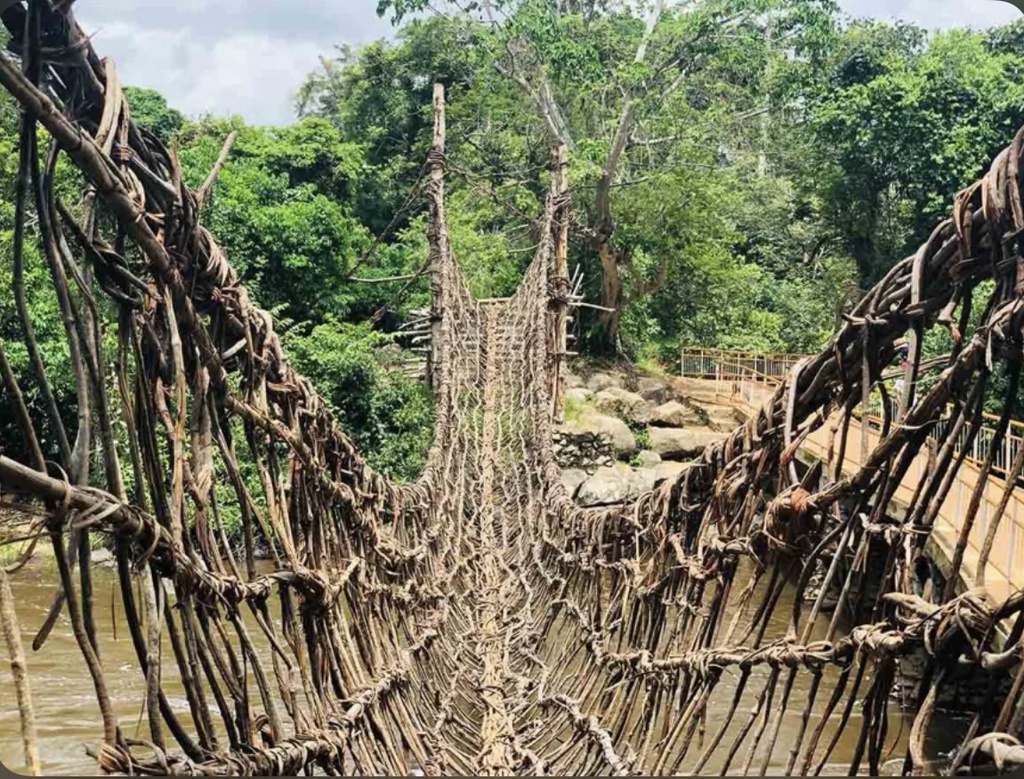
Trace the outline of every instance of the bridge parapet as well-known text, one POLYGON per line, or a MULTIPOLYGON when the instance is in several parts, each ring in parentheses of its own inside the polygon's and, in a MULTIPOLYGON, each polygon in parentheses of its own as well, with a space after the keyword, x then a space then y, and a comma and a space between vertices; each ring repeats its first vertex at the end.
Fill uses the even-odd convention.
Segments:
MULTIPOLYGON (((983 424, 973 432, 965 424, 952 443, 953 453, 963 461, 938 512, 928 551, 941 571, 947 574, 976 490, 983 481, 975 522, 969 535, 960 572, 961 588, 986 587, 995 600, 1004 599, 1024 588, 1024 481, 1020 478, 1024 463, 1024 423, 1011 421, 1000 443, 997 415, 982 414, 983 424), (992 464, 985 476, 985 463, 991 454, 992 464)), ((764 407, 803 356, 792 354, 747 352, 716 349, 682 348, 680 366, 683 378, 707 381, 715 394, 752 414, 764 407)), ((866 411, 856 408, 847 435, 842 471, 847 476, 862 468, 864 452, 873 452, 881 442, 886 417, 896 419, 896 393, 888 393, 888 415, 884 395, 876 389, 866 411)), ((944 440, 952 419, 948 409, 934 426, 927 445, 918 453, 894 494, 888 512, 901 520, 928 473, 937 440, 944 440)), ((800 454, 805 461, 821 461, 832 474, 836 458, 837 438, 843 419, 837 410, 802 442, 800 454)), ((883 380, 896 377, 883 374, 883 380)))

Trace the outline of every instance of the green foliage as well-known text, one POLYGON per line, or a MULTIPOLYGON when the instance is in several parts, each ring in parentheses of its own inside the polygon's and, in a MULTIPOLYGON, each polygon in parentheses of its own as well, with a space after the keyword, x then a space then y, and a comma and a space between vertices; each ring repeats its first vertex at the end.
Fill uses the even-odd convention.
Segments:
POLYGON ((635 425, 631 424, 630 427, 633 433, 638 449, 642 451, 649 450, 651 447, 650 433, 646 425, 635 425))
POLYGON ((134 121, 152 132, 159 138, 165 142, 169 141, 185 124, 186 120, 183 114, 169 106, 165 97, 155 90, 128 86, 123 89, 134 121))
POLYGON ((370 245, 368 233, 351 214, 352 195, 365 171, 358 148, 343 142, 338 131, 328 123, 311 117, 283 130, 246 127, 238 121, 207 121, 187 127, 180 133, 181 157, 189 184, 199 186, 217 157, 226 136, 234 129, 238 134, 229 164, 221 171, 212 200, 204 214, 204 222, 218 238, 255 298, 268 309, 281 306, 288 317, 318 321, 330 315, 344 318, 359 302, 346 279, 351 268, 370 245))
POLYGON ((813 104, 809 127, 816 142, 813 155, 820 174, 818 190, 826 207, 823 216, 833 224, 857 263, 864 282, 875 280, 897 259, 925 239, 937 220, 948 212, 952 194, 981 173, 1024 120, 1024 86, 1020 79, 1023 51, 991 47, 992 40, 1009 38, 1020 24, 989 35, 960 30, 937 33, 927 39, 919 29, 864 22, 847 29, 822 76, 825 80, 813 104))
MULTIPOLYGON (((821 216, 797 196, 809 171, 758 173, 758 159, 764 157, 789 105, 807 101, 806 88, 836 45, 835 5, 817 0, 731 0, 680 10, 669 5, 656 26, 643 62, 635 58, 647 20, 624 3, 555 3, 550 0, 518 0, 490 5, 497 14, 491 19, 484 4, 440 5, 428 20, 413 19, 418 3, 384 0, 378 11, 404 23, 395 42, 373 44, 354 56, 349 50, 309 79, 299 99, 303 110, 329 119, 350 142, 363 143, 378 173, 376 195, 359 201, 360 218, 376 232, 384 228, 416 180, 431 132, 431 83, 444 82, 448 99, 449 213, 454 248, 476 294, 508 295, 531 254, 525 219, 539 213, 551 136, 537 97, 546 90, 558 106, 574 146, 571 172, 578 223, 592 226, 598 218, 593 198, 621 114, 623 90, 635 90, 636 132, 625 153, 611 197, 623 285, 622 345, 637 359, 652 359, 675 350, 679 340, 757 348, 810 348, 823 342, 856 284, 853 267, 822 238, 821 216), (780 103, 764 139, 760 124, 736 118, 763 107, 766 100, 780 103)), ((582 236, 573 244, 570 264, 584 267, 588 298, 600 302, 603 272, 591 240, 582 236)), ((415 216, 403 217, 391 237, 403 256, 423 256, 422 228, 415 216)), ((408 273, 416 263, 393 263, 387 271, 408 273)), ((584 336, 594 330, 592 314, 584 313, 584 336)))
MULTIPOLYGON (((257 303, 273 311, 287 327, 285 338, 296 364, 310 375, 372 464, 399 478, 415 478, 431 441, 432 404, 424 389, 391 367, 395 361, 390 337, 344 321, 365 319, 392 296, 386 287, 356 285, 346 280, 371 245, 370 233, 352 213, 362 190, 374 177, 362 146, 345 141, 333 123, 311 116, 285 129, 247 127, 241 119, 188 122, 155 91, 127 88, 133 115, 145 128, 164 139, 175 138, 187 183, 195 187, 205 180, 230 131, 239 133, 227 165, 223 168, 203 213, 203 223, 213 231, 257 303)), ((28 310, 52 387, 69 431, 75 430, 75 380, 49 272, 30 226, 25 256, 25 284, 28 310)), ((0 296, 0 335, 48 454, 53 455, 55 444, 29 360, 12 294, 0 296)), ((17 114, 9 98, 0 101, 0 157, 0 244, 11 256, 16 165, 17 114)), ((236 533, 242 521, 225 473, 218 483, 222 520, 229 533, 236 533)), ((18 457, 19 429, 9 404, 1 404, 0 435, 5 452, 18 457)), ((389 262, 401 269, 423 261, 398 246, 386 246, 376 255, 370 275, 389 262)), ((63 168, 58 170, 58 188, 71 204, 77 199, 77 182, 63 168)), ((255 486, 260 478, 243 446, 238 459, 244 478, 255 486)), ((12 290, 12 264, 0 263, 0 289, 12 290)), ((125 461, 126 481, 131 489, 130 462, 125 461)))
POLYGON ((564 417, 566 421, 571 422, 580 420, 588 407, 587 404, 577 399, 570 397, 566 398, 564 410, 564 417))
MULTIPOLYGON (((189 183, 199 185, 213 164, 229 131, 238 133, 229 163, 222 171, 203 219, 224 247, 254 298, 288 324, 282 338, 297 369, 311 379, 337 412, 340 423, 351 434, 372 465, 396 477, 412 479, 419 471, 430 443, 432 407, 424 388, 390 367, 391 339, 368 324, 356 325, 386 303, 390 294, 385 287, 354 284, 349 279, 372 244, 369 232, 354 214, 361 194, 375 175, 362 146, 345 140, 340 129, 322 118, 308 117, 289 127, 276 129, 247 127, 238 120, 208 120, 180 131, 181 156, 189 183)), ((396 272, 405 272, 412 263, 423 263, 399 244, 376 254, 369 276, 380 272, 382 265, 393 264, 396 272)))
POLYGON ((284 333, 283 342, 296 369, 311 380, 337 412, 340 422, 352 435, 372 466, 391 476, 412 480, 422 467, 432 434, 433 411, 428 392, 422 384, 406 378, 388 365, 381 352, 390 347, 390 339, 366 325, 345 324, 329 319, 321 324, 295 326, 284 333))
MULTIPOLYGON (((575 214, 570 236, 570 269, 582 269, 587 299, 600 303, 610 272, 599 251, 607 247, 620 288, 622 350, 643 364, 674 363, 680 344, 802 352, 819 349, 860 292, 917 245, 947 212, 954 192, 981 172, 1024 120, 1024 22, 985 32, 953 30, 930 35, 914 26, 876 22, 845 23, 832 0, 720 0, 667 5, 638 59, 649 10, 620 0, 502 0, 462 3, 379 0, 378 11, 398 24, 395 37, 354 51, 343 47, 304 83, 296 102, 303 118, 288 128, 252 128, 237 118, 188 121, 153 90, 126 88, 133 117, 154 134, 177 145, 188 184, 204 182, 230 131, 239 136, 202 214, 257 302, 283 319, 286 346, 297 367, 313 379, 374 466, 406 479, 414 477, 430 441, 431 404, 423 389, 397 369, 397 326, 430 302, 427 276, 400 283, 363 284, 352 279, 416 275, 428 257, 422 175, 433 128, 432 85, 441 81, 447 90, 448 219, 453 250, 476 296, 509 296, 535 252, 553 136, 572 141, 570 177, 575 214), (626 109, 633 117, 604 205, 596 196, 626 109)), ((74 419, 75 386, 45 262, 31 239, 26 254, 27 303, 62 411, 74 419)), ((11 251, 17 112, 7 99, 0 102, 0 245, 11 251)), ((12 299, 0 296, 0 336, 23 382, 30 409, 45 430, 38 389, 31 377, 12 299)), ((593 311, 581 310, 579 327, 584 347, 599 342, 602 325, 593 311)), ((0 419, 3 441, 17 441, 13 419, 0 419)), ((61 169, 61 190, 71 202, 75 179, 61 169)), ((0 265, 0 289, 11 287, 10 263, 0 265)), ((937 334, 925 344, 929 352, 948 347, 937 334)), ((571 403, 566 416, 583 413, 571 403)))
MULTIPOLYGON (((349 51, 308 81, 302 101, 306 111, 329 119, 351 143, 366 143, 368 158, 378 172, 377 187, 359 201, 360 219, 379 233, 412 188, 429 142, 431 83, 443 82, 448 95, 449 214, 456 251, 478 295, 506 295, 529 256, 524 217, 538 214, 552 129, 538 95, 549 93, 573 142, 571 174, 577 223, 569 263, 585 270, 587 298, 601 303, 604 275, 590 229, 598 219, 593 198, 623 109, 623 95, 634 91, 636 121, 610 193, 618 271, 623 283, 622 346, 635 360, 672 360, 679 343, 803 352, 819 348, 862 290, 925 237, 935 221, 947 212, 953 193, 980 172, 1023 119, 1024 34, 1020 24, 984 33, 952 31, 930 35, 913 26, 878 22, 845 24, 830 0, 728 0, 665 8, 641 62, 634 57, 645 30, 645 11, 620 2, 555 3, 551 0, 432 4, 429 18, 416 17, 426 6, 416 0, 381 0, 377 10, 400 24, 395 41, 373 44, 358 54, 349 51)), ((380 273, 411 272, 425 250, 421 217, 401 215, 380 273)), ((597 331, 594 313, 582 312, 584 345, 597 331)), ((424 305, 424 286, 408 299, 424 305)))

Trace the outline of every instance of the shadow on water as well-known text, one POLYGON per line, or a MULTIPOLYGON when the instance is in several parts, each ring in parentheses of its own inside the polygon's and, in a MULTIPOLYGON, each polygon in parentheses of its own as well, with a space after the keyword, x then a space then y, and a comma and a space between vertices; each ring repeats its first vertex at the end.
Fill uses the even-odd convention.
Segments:
MULTIPOLYGON (((61 620, 39 652, 31 652, 31 642, 54 598, 56 577, 52 564, 42 561, 11 577, 28 658, 43 765, 47 775, 96 775, 98 766, 85 750, 96 745, 103 730, 93 686, 66 618, 61 620)), ((148 735, 144 705, 144 681, 125 621, 115 570, 99 566, 95 570, 95 607, 101 656, 111 697, 125 737, 145 739, 148 735)), ((0 763, 16 772, 23 764, 21 737, 13 685, 4 656, 0 673, 0 763)), ((789 752, 787 741, 797 733, 811 675, 798 674, 789 709, 784 718, 769 774, 779 775, 784 768, 789 752)), ((890 708, 889 748, 884 773, 899 774, 913 717, 893 703, 890 708)), ((966 725, 963 721, 939 714, 933 723, 928 748, 931 757, 938 760, 956 744, 966 725)), ((192 726, 188 702, 178 681, 178 671, 165 635, 163 677, 170 704, 186 726, 192 726)), ((860 730, 859 703, 823 774, 846 775, 860 730)), ((728 711, 738 674, 724 676, 709 704, 705 738, 710 740, 728 711)), ((743 724, 767 677, 767 671, 752 677, 733 724, 723 743, 728 743, 743 724)), ((779 607, 772 618, 767 637, 785 635, 789 611, 779 607)), ((829 694, 828 683, 822 685, 810 727, 816 724, 829 694)), ((249 631, 269 668, 269 650, 258 628, 249 631)), ((703 769, 705 774, 718 774, 721 761, 717 758, 703 769)), ((735 772, 743 763, 745 746, 732 765, 735 772)), ((834 724, 825 729, 823 744, 832 736, 834 724)))

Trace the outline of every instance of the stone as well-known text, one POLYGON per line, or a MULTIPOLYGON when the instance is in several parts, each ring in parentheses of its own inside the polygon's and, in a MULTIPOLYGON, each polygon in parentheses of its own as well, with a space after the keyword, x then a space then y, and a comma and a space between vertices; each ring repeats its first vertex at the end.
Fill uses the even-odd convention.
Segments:
POLYGON ((590 478, 586 471, 579 469, 570 468, 562 471, 562 482, 568 492, 570 497, 574 497, 582 484, 590 478))
POLYGON ((567 403, 571 402, 582 405, 588 402, 592 397, 594 393, 584 387, 575 387, 567 390, 565 394, 566 401, 567 403))
POLYGON ((611 373, 597 371, 590 375, 586 382, 586 387, 595 393, 607 389, 614 387, 621 387, 621 378, 611 373))
POLYGON ((652 449, 665 459, 680 460, 691 459, 700 455, 706 447, 715 443, 725 438, 727 434, 703 428, 682 429, 662 427, 650 427, 648 431, 652 449))
POLYGON ((666 380, 651 376, 641 376, 637 381, 637 391, 645 400, 654 405, 660 405, 671 399, 674 395, 673 389, 668 384, 666 380))
POLYGON ((624 463, 616 463, 613 467, 601 467, 585 482, 581 485, 577 494, 577 501, 580 505, 588 507, 594 506, 611 505, 624 502, 638 497, 650 489, 649 479, 643 474, 636 472, 624 463))
POLYGON ((653 468, 662 463, 662 458, 658 453, 648 450, 643 450, 635 457, 640 468, 653 468))
POLYGON ((588 409, 580 418, 565 423, 561 429, 563 436, 578 437, 589 433, 600 435, 610 442, 616 456, 620 459, 630 459, 638 450, 635 437, 630 429, 622 420, 601 414, 588 409))
POLYGON ((644 480, 644 493, 652 491, 657 483, 657 478, 656 469, 652 467, 644 467, 642 468, 634 469, 636 474, 644 480))
POLYGON ((706 417, 702 417, 696 409, 677 401, 670 401, 656 407, 650 414, 650 424, 659 427, 674 427, 678 428, 700 426, 706 423, 706 417))
POLYGON ((113 553, 108 549, 102 547, 91 550, 90 555, 93 564, 106 567, 112 567, 117 564, 113 553))
POLYGON ((612 387, 599 391, 593 398, 593 404, 600 411, 608 415, 614 416, 636 425, 643 425, 647 423, 649 412, 649 408, 646 401, 639 395, 617 387, 612 387))
POLYGON ((712 426, 722 430, 731 432, 745 421, 744 415, 738 409, 728 406, 706 406, 704 410, 708 417, 712 426))
POLYGON ((664 461, 654 468, 655 472, 656 483, 667 479, 671 479, 676 477, 690 466, 688 463, 684 463, 671 461, 664 461))
POLYGON ((553 432, 553 445, 558 463, 564 469, 579 469, 589 473, 606 461, 615 462, 616 456, 613 441, 615 434, 621 435, 621 429, 610 430, 610 425, 596 422, 591 418, 600 415, 591 407, 585 405, 574 419, 564 424, 553 432), (602 432, 604 428, 609 428, 609 432, 602 432))
POLYGON ((580 375, 569 369, 565 374, 565 385, 567 389, 569 389, 585 387, 585 381, 580 375))

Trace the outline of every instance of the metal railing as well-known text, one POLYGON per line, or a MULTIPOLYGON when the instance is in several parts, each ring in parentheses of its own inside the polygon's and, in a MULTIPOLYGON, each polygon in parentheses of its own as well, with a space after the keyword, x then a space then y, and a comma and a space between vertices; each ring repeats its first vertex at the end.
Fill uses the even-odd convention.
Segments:
MULTIPOLYGON (((959 454, 966 452, 965 460, 979 467, 983 465, 996 442, 999 417, 987 413, 982 416, 983 424, 972 439, 970 432, 970 426, 965 424, 958 434, 954 444, 954 453, 959 454)), ((992 461, 992 474, 1005 478, 1011 470, 1013 463, 1024 447, 1024 423, 1011 419, 998 450, 994 453, 992 461)), ((874 392, 871 397, 867 417, 869 424, 875 429, 881 429, 884 423, 883 412, 883 399, 880 393, 874 392)), ((935 425, 932 431, 933 437, 942 439, 953 421, 947 413, 935 425)), ((890 419, 896 419, 897 403, 895 397, 890 393, 890 419)), ((1018 479, 1018 485, 1024 485, 1024 480, 1018 479)))
POLYGON ((803 355, 779 353, 733 351, 718 349, 692 348, 684 347, 681 351, 681 375, 685 377, 715 379, 749 378, 753 375, 779 380, 784 379, 803 355))
MULTIPOLYGON (((756 386, 753 392, 746 391, 742 385, 725 387, 727 395, 740 394, 745 401, 765 396, 764 385, 774 385, 786 379, 794 367, 805 355, 781 353, 763 353, 684 347, 681 351, 681 376, 719 381, 726 385, 734 385, 738 382, 753 382, 756 386)), ((960 454, 969 444, 970 448, 965 459, 977 465, 982 465, 995 442, 998 416, 986 413, 982 416, 986 424, 979 429, 973 441, 969 441, 969 430, 962 430, 955 444, 955 452, 960 454)), ((1002 444, 993 459, 993 472, 1006 476, 1024 445, 1024 422, 1011 420, 1002 444)), ((866 417, 873 427, 879 430, 883 421, 882 393, 873 392, 866 417)), ((935 432, 941 434, 948 428, 949 420, 947 415, 936 424, 935 432)), ((895 393, 890 390, 891 416, 895 419, 895 393)))
MULTIPOLYGON (((978 465, 983 464, 996 442, 996 430, 994 426, 998 423, 998 417, 986 414, 983 418, 993 426, 985 425, 979 429, 973 441, 968 440, 970 436, 966 425, 959 433, 955 446, 958 453, 968 449, 966 459, 978 465)), ((1024 447, 1024 424, 1011 420, 1003 440, 993 457, 993 470, 1003 477, 1009 473, 1016 458, 1024 447)), ((950 422, 949 417, 941 419, 936 428, 936 432, 943 433, 948 429, 950 422)))

